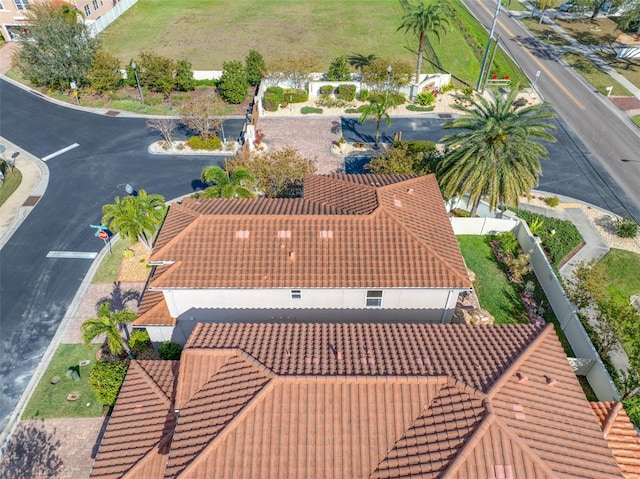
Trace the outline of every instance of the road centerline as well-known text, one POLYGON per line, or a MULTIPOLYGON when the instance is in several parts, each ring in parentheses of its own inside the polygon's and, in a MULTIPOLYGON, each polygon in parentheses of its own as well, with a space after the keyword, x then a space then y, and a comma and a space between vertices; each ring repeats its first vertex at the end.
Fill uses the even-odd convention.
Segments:
POLYGON ((42 161, 47 161, 53 158, 73 149, 79 146, 79 144, 75 143, 71 145, 70 145, 55 152, 47 156, 42 158, 42 161))

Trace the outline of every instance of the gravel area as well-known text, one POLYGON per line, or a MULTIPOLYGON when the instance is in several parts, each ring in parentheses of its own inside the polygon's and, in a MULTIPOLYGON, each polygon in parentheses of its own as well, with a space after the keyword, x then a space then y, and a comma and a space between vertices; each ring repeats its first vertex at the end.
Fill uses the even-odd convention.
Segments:
MULTIPOLYGON (((588 206, 581 204, 579 206, 584 215, 587 217, 594 228, 600 235, 609 248, 613 248, 620 249, 640 254, 640 235, 633 238, 620 238, 617 234, 613 222, 620 217, 612 213, 594 206, 588 206)), ((560 209, 564 207, 562 201, 556 208, 550 208, 544 201, 544 195, 534 195, 530 201, 522 200, 521 203, 527 203, 539 207, 547 209, 560 209)), ((576 203, 571 203, 571 207, 575 207, 576 203)), ((554 195, 546 195, 550 197, 554 195)))

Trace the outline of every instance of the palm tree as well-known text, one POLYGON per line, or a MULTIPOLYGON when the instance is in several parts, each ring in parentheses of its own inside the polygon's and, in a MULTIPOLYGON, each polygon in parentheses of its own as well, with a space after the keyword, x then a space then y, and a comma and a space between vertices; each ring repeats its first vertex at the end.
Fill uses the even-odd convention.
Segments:
POLYGON ((363 123, 370 117, 372 117, 376 123, 375 144, 376 148, 378 146, 379 138, 379 130, 380 122, 384 119, 388 127, 391 126, 392 122, 391 118, 388 113, 389 107, 393 105, 388 101, 388 91, 386 96, 383 100, 377 96, 370 100, 369 103, 361 107, 361 115, 358 120, 359 123, 363 123))
POLYGON ((366 56, 361 54, 354 54, 349 55, 348 60, 349 64, 360 72, 360 90, 362 90, 363 68, 364 67, 370 64, 374 60, 378 57, 374 54, 370 54, 366 56))
POLYGON ((84 321, 81 327, 84 345, 89 345, 93 339, 102 334, 105 334, 108 347, 112 354, 119 354, 124 349, 131 358, 131 351, 127 343, 122 336, 120 330, 120 326, 133 321, 137 317, 135 312, 128 310, 123 310, 111 312, 109 302, 102 302, 98 309, 98 314, 96 318, 90 318, 84 321))
POLYGON ((252 189, 256 181, 246 168, 240 167, 234 169, 230 174, 225 170, 218 166, 209 166, 204 168, 201 174, 201 180, 205 183, 212 184, 203 192, 202 196, 206 198, 214 198, 218 197, 225 198, 254 198, 255 196, 252 189))
POLYGON ((112 231, 119 233, 122 237, 130 240, 132 244, 137 240, 141 241, 147 249, 151 248, 154 236, 161 225, 167 209, 162 196, 156 194, 148 195, 145 190, 140 190, 136 196, 128 196, 121 200, 119 196, 115 198, 115 204, 104 205, 102 222, 112 231))
POLYGON ((423 0, 419 0, 416 4, 410 3, 409 0, 401 0, 401 4, 403 8, 402 23, 397 29, 418 36, 419 40, 416 78, 415 83, 419 85, 423 54, 427 38, 426 33, 432 33, 440 41, 440 33, 444 31, 449 22, 440 6, 440 4, 436 3, 425 5, 423 0))
POLYGON ((536 140, 555 142, 555 138, 548 131, 556 128, 546 120, 556 116, 546 103, 526 107, 516 99, 519 89, 516 85, 506 97, 494 90, 495 100, 490 101, 483 97, 471 100, 471 106, 453 105, 465 114, 443 124, 443 128, 460 130, 441 139, 448 151, 436 169, 439 182, 445 196, 463 195, 468 194, 472 207, 471 213, 474 217, 481 198, 486 197, 492 210, 501 204, 517 204, 520 196, 530 194, 530 190, 537 185, 541 169, 540 158, 548 159, 547 148, 536 140))

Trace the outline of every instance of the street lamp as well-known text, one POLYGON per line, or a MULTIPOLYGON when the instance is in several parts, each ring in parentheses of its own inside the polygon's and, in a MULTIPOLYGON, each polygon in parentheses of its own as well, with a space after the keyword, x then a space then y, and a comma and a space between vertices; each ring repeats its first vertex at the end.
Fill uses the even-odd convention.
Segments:
POLYGON ((390 64, 387 69, 387 74, 388 72, 387 79, 387 86, 386 91, 385 106, 388 102, 389 92, 390 92, 391 86, 391 81, 392 67, 390 64))
POLYGON ((137 65, 135 61, 132 61, 131 66, 133 70, 136 80, 137 86, 139 91, 141 102, 142 103, 144 104, 143 94, 141 88, 137 72, 137 65))

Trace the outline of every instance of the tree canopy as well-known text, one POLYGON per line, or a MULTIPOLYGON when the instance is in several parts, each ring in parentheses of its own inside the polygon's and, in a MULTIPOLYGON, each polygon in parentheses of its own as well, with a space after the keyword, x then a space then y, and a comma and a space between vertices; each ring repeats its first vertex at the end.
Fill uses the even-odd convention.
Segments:
POLYGON ((520 90, 516 87, 506 96, 494 90, 495 100, 491 101, 481 96, 472 99, 470 106, 458 104, 453 107, 463 112, 462 116, 443 124, 444 128, 460 130, 441 139, 448 151, 436 170, 444 196, 468 195, 473 206, 472 211, 474 216, 481 198, 485 198, 493 210, 502 204, 517 205, 520 196, 530 194, 531 189, 537 185, 541 170, 540 159, 548 159, 547 148, 537 140, 554 142, 555 138, 548 132, 555 128, 548 120, 556 116, 548 104, 525 106, 516 98, 520 90))
POLYGON ((204 168, 201 174, 201 179, 203 182, 211 185, 201 195, 201 197, 210 198, 252 198, 255 196, 253 189, 256 181, 246 168, 240 167, 233 169, 230 173, 218 166, 209 166, 204 168))
POLYGON ((99 48, 100 42, 98 38, 92 36, 88 25, 73 19, 59 8, 46 2, 34 2, 26 12, 29 24, 30 34, 21 41, 22 47, 16 55, 16 64, 25 77, 29 78, 36 84, 62 90, 69 88, 72 81, 79 86, 86 82, 85 78, 91 68, 94 57, 99 48))
POLYGON ((111 311, 109 302, 104 302, 99 305, 97 317, 88 319, 83 322, 81 327, 84 345, 89 345, 91 341, 102 334, 106 334, 106 342, 112 354, 119 354, 124 349, 130 356, 131 352, 129 347, 122 335, 120 329, 121 326, 133 321, 136 317, 136 313, 129 310, 111 311))

